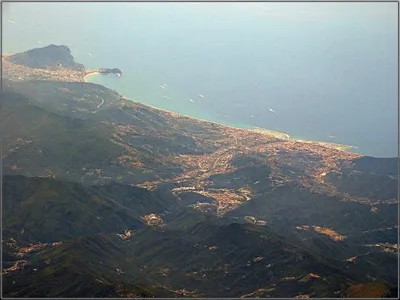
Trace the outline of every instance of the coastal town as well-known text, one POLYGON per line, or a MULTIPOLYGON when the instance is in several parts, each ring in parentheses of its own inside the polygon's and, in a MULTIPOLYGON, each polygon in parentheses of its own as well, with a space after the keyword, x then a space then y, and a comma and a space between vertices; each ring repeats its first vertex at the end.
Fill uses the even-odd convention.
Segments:
POLYGON ((2 54, 2 62, 3 78, 6 79, 18 81, 31 80, 50 80, 54 81, 77 82, 85 82, 86 71, 79 70, 75 70, 67 69, 62 67, 47 69, 32 68, 22 65, 13 63, 8 60, 9 55, 5 54, 2 54))
MULTIPOLYGON (((241 156, 257 155, 270 169, 270 174, 266 175, 274 188, 294 182, 298 182, 304 187, 316 192, 325 193, 332 195, 341 195, 332 184, 326 181, 326 173, 339 172, 341 163, 361 156, 360 155, 345 151, 338 147, 325 144, 292 140, 286 136, 282 140, 282 134, 269 131, 264 132, 233 128, 217 125, 221 138, 212 142, 219 149, 211 154, 193 155, 180 155, 167 157, 166 159, 181 165, 185 170, 183 174, 170 181, 176 183, 180 186, 172 190, 176 196, 189 190, 213 199, 217 201, 217 212, 223 214, 232 210, 245 201, 251 199, 253 195, 251 189, 241 187, 237 189, 227 188, 215 188, 210 177, 219 174, 232 174, 239 168, 231 162, 241 156)), ((157 188, 159 181, 142 183, 141 186, 152 189, 157 188)), ((255 181, 249 184, 254 185, 259 183, 255 181)), ((368 201, 363 198, 359 201, 368 201)), ((228 183, 232 182, 233 178, 228 183)))
POLYGON ((104 75, 114 75, 117 77, 122 77, 122 71, 117 68, 107 69, 109 68, 102 68, 95 70, 77 70, 65 68, 61 65, 56 67, 48 68, 33 68, 11 62, 8 58, 9 54, 1 54, 2 60, 3 77, 6 79, 19 81, 28 80, 47 80, 69 82, 87 82, 88 78, 91 76, 99 74, 104 75))

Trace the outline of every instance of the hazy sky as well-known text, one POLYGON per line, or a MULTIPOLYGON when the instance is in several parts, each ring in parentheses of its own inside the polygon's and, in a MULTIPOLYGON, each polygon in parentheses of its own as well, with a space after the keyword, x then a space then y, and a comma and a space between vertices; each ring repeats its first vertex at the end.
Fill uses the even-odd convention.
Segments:
MULTIPOLYGON (((75 32, 81 34, 94 34, 85 30, 85 25, 98 22, 102 17, 115 19, 117 23, 125 16, 138 11, 153 12, 158 17, 168 18, 168 14, 173 14, 177 11, 194 15, 201 15, 218 16, 222 22, 234 19, 239 23, 250 17, 255 21, 260 17, 267 17, 272 20, 280 20, 282 28, 278 29, 290 28, 293 22, 304 22, 311 23, 315 22, 315 26, 324 26, 324 22, 338 25, 356 27, 362 26, 367 31, 386 29, 390 32, 397 28, 397 3, 346 3, 342 2, 332 3, 313 3, 309 2, 299 3, 179 3, 15 3, 5 2, 3 6, 3 26, 4 42, 6 42, 6 49, 12 50, 15 46, 8 42, 9 25, 24 25, 24 29, 18 32, 22 35, 14 38, 15 44, 19 44, 17 39, 21 37, 33 46, 37 45, 35 26, 48 25, 48 32, 55 30, 65 33, 75 32), (377 28, 377 21, 382 25, 377 28), (15 24, 7 23, 14 20, 15 24)), ((60 41, 67 40, 68 36, 60 37, 60 41)), ((39 33, 45 38, 47 34, 39 33)))

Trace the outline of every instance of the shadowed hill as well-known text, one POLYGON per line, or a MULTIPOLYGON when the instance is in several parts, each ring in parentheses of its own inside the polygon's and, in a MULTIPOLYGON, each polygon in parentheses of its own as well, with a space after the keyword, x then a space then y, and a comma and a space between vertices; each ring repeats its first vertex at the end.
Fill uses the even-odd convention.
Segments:
MULTIPOLYGON (((383 278, 392 259, 391 254, 382 255, 374 249, 368 257, 360 255, 356 265, 349 268, 349 264, 344 258, 355 250, 355 245, 335 243, 328 238, 321 238, 315 235, 305 244, 299 236, 287 234, 278 227, 265 227, 249 224, 239 224, 228 218, 218 218, 211 214, 203 214, 180 206, 172 199, 160 202, 163 195, 137 188, 115 184, 85 188, 79 184, 43 178, 28 178, 21 176, 4 176, 4 204, 5 226, 3 234, 6 244, 5 251, 6 267, 13 266, 23 259, 25 263, 22 268, 4 274, 4 283, 18 282, 15 289, 8 285, 5 291, 7 296, 93 296, 115 296, 132 295, 141 296, 238 297, 258 291, 261 297, 292 297, 303 294, 331 297, 345 295, 346 289, 354 285, 368 283, 369 275, 383 278), (144 226, 139 216, 150 212, 161 211, 166 208, 170 210, 165 226, 160 229, 144 226), (133 235, 123 238, 117 235, 125 229, 134 229, 133 235), (26 241, 24 245, 15 241, 26 241), (63 290, 58 288, 63 282, 63 290), (55 241, 63 242, 51 245, 55 241)), ((390 286, 388 279, 382 283, 386 291, 390 286)))
POLYGON ((120 233, 127 229, 135 229, 144 227, 141 216, 152 213, 161 213, 168 209, 172 211, 179 209, 180 205, 172 195, 167 197, 155 192, 151 192, 145 189, 113 183, 104 186, 84 187, 77 183, 63 181, 47 178, 31 178, 23 176, 4 176, 3 181, 3 208, 5 212, 4 227, 4 235, 25 242, 55 242, 102 232, 109 233, 120 233))
POLYGON ((84 71, 84 66, 75 62, 70 50, 67 46, 63 45, 58 46, 53 44, 48 46, 41 48, 29 50, 25 52, 9 56, 7 59, 13 63, 33 68, 45 69, 50 68, 57 68, 61 67, 70 69, 75 70, 79 70, 84 71))
POLYGON ((232 216, 241 217, 249 215, 268 220, 270 225, 276 224, 282 226, 299 226, 307 224, 333 228, 345 235, 352 234, 356 234, 377 228, 385 228, 396 224, 397 217, 396 204, 391 205, 385 204, 375 206, 380 213, 371 212, 371 206, 357 203, 347 202, 341 202, 339 198, 313 193, 305 189, 301 189, 295 186, 285 186, 260 195, 247 202, 228 214, 232 216))
POLYGON ((79 297, 136 297, 140 298, 160 296, 169 297, 172 293, 157 287, 152 287, 142 276, 122 275, 120 268, 125 269, 129 255, 118 237, 101 234, 95 234, 89 237, 81 237, 65 243, 55 248, 47 248, 30 256, 30 263, 21 270, 4 276, 4 295, 8 297, 79 297))
POLYGON ((398 176, 398 158, 377 158, 365 156, 354 160, 354 169, 366 173, 371 173, 381 175, 398 176))
MULTIPOLYGON (((89 184, 96 182, 105 182, 112 178, 117 179, 118 176, 123 175, 119 180, 124 182, 135 183, 157 179, 161 175, 170 176, 181 171, 175 164, 164 165, 158 161, 156 157, 151 155, 140 139, 135 141, 143 148, 133 149, 124 145, 113 139, 114 127, 95 120, 85 120, 52 112, 40 106, 18 93, 2 93, 2 105, 4 118, 0 119, 3 130, 3 139, 4 159, 3 165, 5 174, 18 174, 42 176, 55 176, 78 182, 89 184), (130 163, 126 163, 121 159, 130 160, 130 163), (154 172, 150 168, 156 168, 158 173, 154 172), (144 167, 142 161, 146 163, 144 167)), ((154 143, 158 143, 159 147, 166 146, 163 140, 153 139, 154 143)))

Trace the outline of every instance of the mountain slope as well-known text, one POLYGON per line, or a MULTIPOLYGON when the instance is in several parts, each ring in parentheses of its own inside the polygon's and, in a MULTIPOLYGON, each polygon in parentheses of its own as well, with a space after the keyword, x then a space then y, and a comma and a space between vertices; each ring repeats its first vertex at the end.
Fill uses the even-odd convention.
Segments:
POLYGON ((3 208, 5 212, 4 227, 4 236, 16 239, 25 243, 45 242, 50 243, 98 233, 121 233, 127 229, 135 229, 143 227, 145 222, 141 220, 142 216, 153 213, 161 213, 168 209, 173 211, 181 208, 180 204, 172 195, 166 196, 140 188, 113 183, 104 186, 84 187, 78 183, 68 182, 47 178, 26 177, 18 175, 19 176, 3 176, 3 208))
POLYGON ((134 149, 113 139, 115 128, 107 124, 93 120, 86 120, 58 114, 41 107, 20 94, 4 92, 2 99, 4 117, 0 123, 4 131, 3 139, 4 151, 4 173, 9 174, 18 174, 48 176, 55 176, 79 182, 83 181, 87 184, 106 181, 110 178, 116 178, 124 173, 125 182, 139 182, 158 179, 159 175, 153 172, 151 168, 156 168, 159 174, 173 174, 180 171, 175 164, 163 165, 157 161, 157 157, 150 157, 147 148, 134 149), (146 161, 146 166, 142 166, 141 160, 146 161))
POLYGON ((69 48, 63 45, 56 46, 58 45, 53 45, 46 46, 42 48, 29 50, 23 53, 19 53, 8 57, 8 60, 15 64, 20 64, 32 68, 37 68, 41 69, 62 67, 74 70, 84 70, 84 66, 75 62, 73 57, 69 48))

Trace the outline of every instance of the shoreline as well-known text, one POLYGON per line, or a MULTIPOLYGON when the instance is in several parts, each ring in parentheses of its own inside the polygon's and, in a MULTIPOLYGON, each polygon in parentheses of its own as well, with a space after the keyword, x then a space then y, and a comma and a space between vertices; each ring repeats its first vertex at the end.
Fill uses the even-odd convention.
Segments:
POLYGON ((90 76, 98 75, 101 73, 97 71, 90 71, 88 72, 87 72, 83 79, 84 79, 84 82, 87 83, 88 83, 88 78, 92 77, 90 76))
MULTIPOLYGON (((208 123, 213 124, 222 127, 226 127, 237 130, 242 130, 256 132, 261 134, 265 134, 273 136, 279 139, 295 142, 313 144, 318 144, 318 145, 346 152, 350 152, 348 150, 356 147, 349 145, 319 141, 310 140, 296 139, 291 137, 286 133, 272 130, 253 126, 253 128, 246 128, 229 125, 219 123, 212 121, 210 121, 196 117, 183 114, 171 111, 148 104, 143 103, 129 98, 121 95, 121 99, 149 107, 156 110, 172 115, 173 117, 184 118, 199 121, 197 122, 208 123)), ((355 152, 351 152, 357 154, 363 156, 359 153, 355 152)))
POLYGON ((213 124, 219 126, 226 127, 234 129, 247 130, 253 130, 253 128, 245 128, 229 125, 218 123, 214 121, 211 121, 199 118, 200 117, 191 116, 184 114, 172 111, 162 108, 157 107, 153 105, 145 103, 135 100, 133 100, 125 96, 121 95, 121 98, 127 101, 131 101, 131 102, 149 107, 155 110, 161 111, 161 112, 169 114, 175 117, 177 117, 195 120, 199 122, 213 124))
POLYGON ((361 155, 360 153, 348 151, 350 149, 357 148, 355 147, 350 145, 335 143, 319 141, 312 140, 294 139, 290 139, 297 142, 306 143, 311 143, 316 144, 327 147, 332 148, 343 151, 348 152, 355 153, 361 155))
MULTIPOLYGON (((121 99, 149 107, 152 109, 166 113, 174 117, 179 118, 184 118, 194 120, 198 122, 204 123, 208 123, 213 124, 220 127, 225 127, 237 130, 243 130, 255 132, 262 134, 267 134, 275 137, 279 139, 293 142, 308 143, 316 144, 333 149, 346 152, 354 153, 362 156, 363 155, 357 152, 348 151, 351 149, 358 148, 353 146, 349 145, 319 141, 299 139, 292 138, 289 134, 282 132, 272 130, 255 126, 249 127, 248 128, 229 125, 224 124, 199 118, 200 117, 191 116, 184 114, 172 111, 152 105, 135 100, 130 99, 130 98, 120 94, 117 90, 113 90, 120 95, 121 99)), ((89 71, 84 77, 86 84, 88 77, 100 74, 98 71, 89 71)), ((102 85, 103 86, 107 88, 106 86, 102 85)))

